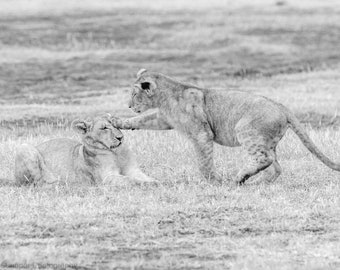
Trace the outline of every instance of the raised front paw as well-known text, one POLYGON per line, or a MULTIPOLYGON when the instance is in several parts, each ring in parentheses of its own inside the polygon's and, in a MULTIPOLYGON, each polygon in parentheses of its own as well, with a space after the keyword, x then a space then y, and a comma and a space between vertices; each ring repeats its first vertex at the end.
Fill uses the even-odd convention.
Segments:
POLYGON ((110 119, 111 124, 115 127, 121 129, 132 129, 133 131, 132 123, 130 119, 123 119, 113 116, 111 116, 110 119))
POLYGON ((110 115, 109 116, 109 120, 112 125, 117 128, 123 128, 123 120, 120 118, 110 115))

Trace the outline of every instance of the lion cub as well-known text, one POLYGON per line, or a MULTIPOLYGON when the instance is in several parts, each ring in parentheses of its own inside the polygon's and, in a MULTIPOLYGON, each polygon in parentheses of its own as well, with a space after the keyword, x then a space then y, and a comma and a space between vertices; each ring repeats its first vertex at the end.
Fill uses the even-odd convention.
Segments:
POLYGON ((103 182, 112 177, 122 175, 140 183, 156 181, 142 172, 138 166, 132 154, 128 148, 123 142, 123 135, 121 131, 113 126, 107 117, 96 117, 91 121, 75 120, 72 124, 73 129, 81 134, 81 142, 71 139, 65 138, 53 139, 43 143, 35 147, 30 145, 23 145, 18 151, 15 161, 15 174, 16 184, 21 185, 40 185, 46 183, 64 182, 67 184, 84 184, 91 185, 103 182))
POLYGON ((202 88, 189 84, 177 81, 160 73, 152 72, 143 69, 138 72, 131 94, 129 107, 141 115, 126 119, 112 118, 111 122, 115 127, 123 129, 156 129, 161 130, 174 129, 179 131, 192 141, 197 154, 202 175, 214 183, 221 183, 222 179, 216 172, 213 160, 213 142, 226 146, 233 147, 242 146, 251 161, 245 163, 235 178, 236 183, 243 184, 246 180, 264 170, 263 180, 274 181, 278 178, 282 171, 277 159, 276 150, 277 145, 289 127, 296 133, 308 150, 329 167, 334 170, 340 171, 340 163, 335 163, 322 153, 312 141, 292 112, 282 105, 264 97, 240 91, 209 89, 202 88))

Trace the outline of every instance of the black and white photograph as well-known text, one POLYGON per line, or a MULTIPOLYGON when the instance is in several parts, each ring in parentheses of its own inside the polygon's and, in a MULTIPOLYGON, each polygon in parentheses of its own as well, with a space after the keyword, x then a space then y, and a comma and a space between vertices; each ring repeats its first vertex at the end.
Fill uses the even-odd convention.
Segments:
POLYGON ((339 270, 340 264, 340 0, 0 0, 0 270, 109 270, 113 269, 132 270, 187 270, 339 270))

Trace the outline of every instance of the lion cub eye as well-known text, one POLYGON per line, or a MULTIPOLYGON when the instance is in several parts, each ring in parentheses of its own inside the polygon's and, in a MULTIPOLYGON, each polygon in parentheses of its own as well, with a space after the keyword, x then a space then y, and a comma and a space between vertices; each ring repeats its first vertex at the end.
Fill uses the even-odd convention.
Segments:
POLYGON ((106 126, 99 128, 102 130, 106 130, 110 129, 106 126))

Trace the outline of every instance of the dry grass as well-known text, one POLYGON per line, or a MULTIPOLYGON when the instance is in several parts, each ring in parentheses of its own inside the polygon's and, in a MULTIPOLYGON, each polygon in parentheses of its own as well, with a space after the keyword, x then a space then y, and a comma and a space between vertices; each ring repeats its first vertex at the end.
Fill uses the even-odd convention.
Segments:
MULTIPOLYGON (((211 187, 198 180, 191 144, 174 132, 126 132, 127 140, 136 150, 138 158, 147 173, 160 180, 162 184, 158 187, 140 187, 127 184, 122 186, 109 185, 83 190, 70 190, 66 188, 36 189, 5 187, 0 188, 1 232, 0 260, 5 265, 26 264, 29 268, 38 263, 45 269, 48 264, 67 265, 76 269, 136 268, 151 269, 160 268, 235 269, 337 269, 340 265, 339 248, 340 190, 338 173, 333 172, 311 156, 291 132, 280 146, 278 155, 284 170, 283 176, 274 185, 252 184, 236 189, 227 179, 233 176, 244 162, 240 150, 217 147, 216 162, 219 170, 227 180, 222 188, 211 187)), ((4 141, 0 146, 2 156, 1 167, 6 169, 1 173, 3 177, 9 177, 12 171, 15 148, 20 141, 35 143, 57 136, 73 136, 69 131, 57 134, 4 141)), ((309 131, 313 139, 331 158, 339 160, 339 132, 332 130, 309 131)))
MULTIPOLYGON (((75 137, 67 126, 74 117, 110 112, 120 115, 132 115, 126 107, 129 89, 137 70, 142 67, 157 70, 201 86, 242 89, 268 96, 290 107, 302 121, 310 124, 308 131, 315 143, 334 160, 340 160, 339 123, 339 76, 340 8, 336 1, 253 1, 251 6, 248 1, 193 1, 138 1, 140 9, 136 9, 136 0, 122 1, 83 1, 79 8, 79 1, 28 1, 24 0, 6 1, 0 0, 0 118, 1 122, 0 149, 0 179, 12 179, 16 147, 23 142, 36 144, 54 137, 75 137)), ((222 187, 213 187, 199 180, 192 145, 175 132, 132 131, 125 134, 145 172, 160 180, 158 188, 115 184, 75 190, 61 187, 35 189, 0 186, 0 268, 9 269, 290 269, 338 269, 340 265, 340 197, 339 176, 310 155, 295 135, 289 132, 279 147, 279 159, 285 172, 275 184, 250 183, 238 189, 229 181, 246 161, 240 149, 229 149, 216 146, 216 166, 226 179, 222 187)))

